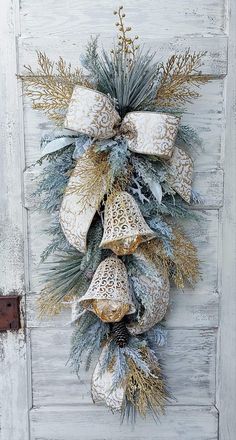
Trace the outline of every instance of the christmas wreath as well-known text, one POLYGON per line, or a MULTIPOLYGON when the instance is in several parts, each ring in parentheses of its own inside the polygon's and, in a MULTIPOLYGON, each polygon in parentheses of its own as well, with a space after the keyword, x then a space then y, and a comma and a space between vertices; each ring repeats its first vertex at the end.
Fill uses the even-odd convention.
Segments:
POLYGON ((74 69, 61 58, 55 64, 44 53, 38 52, 38 69, 34 72, 29 65, 22 77, 26 94, 31 97, 34 109, 43 111, 57 124, 55 130, 43 138, 41 144, 40 175, 37 179, 37 188, 32 197, 36 198, 38 208, 50 214, 50 223, 47 231, 52 239, 42 255, 44 270, 44 285, 39 302, 40 313, 58 313, 67 302, 73 303, 73 331, 70 360, 77 373, 83 363, 89 369, 93 355, 99 356, 92 378, 91 392, 94 401, 104 401, 110 409, 120 411, 123 417, 135 417, 136 411, 144 417, 149 408, 156 417, 172 394, 165 382, 159 359, 159 347, 165 343, 166 334, 161 322, 168 309, 170 281, 182 290, 185 283, 195 284, 199 276, 199 263, 196 250, 178 224, 185 218, 195 217, 194 210, 189 209, 189 205, 199 203, 200 197, 192 191, 193 162, 190 156, 190 149, 199 147, 201 142, 197 134, 191 127, 181 124, 181 117, 186 103, 199 96, 198 87, 210 79, 200 71, 204 53, 173 54, 166 63, 158 62, 158 54, 137 45, 139 36, 130 37, 131 28, 124 24, 125 14, 122 6, 114 13, 117 19, 118 36, 112 50, 99 49, 97 37, 90 40, 81 59, 82 67, 74 69))

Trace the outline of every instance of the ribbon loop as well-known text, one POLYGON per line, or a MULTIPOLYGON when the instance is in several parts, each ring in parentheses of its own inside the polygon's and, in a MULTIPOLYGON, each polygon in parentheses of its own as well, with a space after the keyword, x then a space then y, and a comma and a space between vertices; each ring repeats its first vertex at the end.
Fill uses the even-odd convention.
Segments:
POLYGON ((168 114, 149 112, 143 112, 129 112, 124 118, 121 125, 121 131, 127 138, 129 149, 136 153, 152 155, 165 159, 170 159, 172 155, 179 124, 179 118, 173 116, 168 114))
POLYGON ((108 139, 116 135, 117 131, 115 127, 119 124, 121 119, 113 104, 107 95, 85 87, 77 86, 74 89, 66 117, 64 127, 87 135, 95 139, 108 139))
MULTIPOLYGON (((107 95, 81 86, 75 86, 65 121, 65 127, 89 136, 94 140, 110 139, 119 133, 127 139, 129 149, 133 152, 157 157, 166 161, 168 171, 168 183, 186 202, 190 203, 193 165, 189 156, 183 151, 174 146, 179 124, 179 118, 169 114, 149 112, 129 112, 124 118, 120 126, 121 119, 112 102, 107 95)), ((78 171, 80 164, 78 161, 73 172, 63 199, 60 214, 60 220, 62 228, 69 242, 81 252, 86 252, 86 239, 89 228, 96 211, 95 204, 92 204, 92 193, 90 202, 83 206, 81 201, 83 197, 79 192, 80 177, 78 171), (71 188, 78 187, 78 191, 71 192, 71 188)), ((151 182, 150 189, 161 204, 162 190, 151 182)))

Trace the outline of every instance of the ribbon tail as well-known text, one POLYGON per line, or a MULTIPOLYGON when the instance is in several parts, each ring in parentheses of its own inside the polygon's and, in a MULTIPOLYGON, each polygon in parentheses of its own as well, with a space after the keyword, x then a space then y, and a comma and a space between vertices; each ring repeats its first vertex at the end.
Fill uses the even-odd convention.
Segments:
POLYGON ((92 194, 88 197, 84 197, 83 190, 84 183, 81 176, 80 171, 83 159, 83 155, 77 162, 68 183, 61 206, 60 213, 60 223, 65 236, 70 244, 82 253, 86 253, 87 249, 87 235, 94 216, 97 210, 98 202, 101 202, 106 192, 105 178, 102 184, 99 193, 100 201, 96 194, 92 194))
POLYGON ((170 185, 183 199, 185 201, 189 204, 191 197, 191 192, 193 173, 193 163, 191 158, 181 149, 175 147, 173 154, 171 158, 168 163, 170 172, 168 179, 170 185))
POLYGON ((120 411, 122 407, 125 393, 124 388, 120 387, 120 386, 113 389, 113 373, 107 370, 103 371, 103 367, 104 359, 106 356, 109 348, 107 344, 103 349, 101 353, 92 376, 91 391, 92 396, 94 403, 104 401, 111 410, 116 411, 120 411))
MULTIPOLYGON (((137 316, 136 320, 132 323, 127 324, 127 328, 132 335, 137 335, 148 331, 155 325, 162 320, 166 313, 169 302, 169 294, 170 288, 168 275, 161 265, 158 269, 145 255, 139 247, 133 255, 137 262, 141 263, 142 270, 138 269, 137 276, 139 285, 145 294, 143 294, 143 302, 141 299, 142 309, 142 313, 137 316), (146 301, 148 297, 149 301, 146 301)), ((135 281, 133 284, 135 294, 135 281)))

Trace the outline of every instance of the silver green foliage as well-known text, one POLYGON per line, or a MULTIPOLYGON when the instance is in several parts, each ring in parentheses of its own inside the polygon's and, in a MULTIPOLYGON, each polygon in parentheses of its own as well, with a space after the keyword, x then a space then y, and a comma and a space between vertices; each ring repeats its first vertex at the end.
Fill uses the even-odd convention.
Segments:
POLYGON ((195 154, 199 153, 202 149, 202 140, 199 136, 196 130, 188 125, 180 125, 179 128, 177 135, 176 141, 176 145, 190 152, 190 154, 194 153, 195 154))
POLYGON ((128 149, 127 141, 124 137, 120 136, 116 136, 113 140, 105 140, 96 142, 96 151, 102 152, 106 152, 108 155, 108 163, 110 164, 111 178, 113 183, 119 177, 127 175, 128 170, 128 166, 131 155, 131 153, 128 149))
POLYGON ((46 161, 42 166, 40 175, 37 179, 37 187, 36 191, 32 194, 32 198, 36 198, 38 203, 37 204, 37 209, 46 211, 51 214, 59 211, 62 200, 63 194, 68 182, 70 174, 75 165, 72 157, 74 149, 74 146, 70 146, 60 151, 60 155, 54 154, 56 153, 50 155, 50 161, 46 161))
POLYGON ((109 251, 99 249, 99 245, 102 235, 102 228, 100 220, 96 219, 90 229, 88 236, 88 248, 85 256, 72 247, 64 252, 56 255, 50 260, 45 261, 42 267, 41 278, 48 285, 47 292, 59 303, 67 295, 71 293, 81 296, 87 291, 95 271, 100 263, 109 253, 109 251))
POLYGON ((107 340, 109 333, 109 325, 102 322, 96 315, 88 311, 82 315, 76 324, 76 327, 73 333, 71 341, 70 363, 77 375, 83 362, 87 371, 91 364, 92 356, 97 353, 100 349, 103 342, 107 340))
POLYGON ((112 54, 103 50, 101 54, 98 51, 98 39, 92 39, 87 46, 85 54, 82 58, 82 62, 85 68, 89 71, 91 78, 96 84, 98 90, 110 96, 117 104, 117 110, 123 118, 128 111, 141 110, 146 109, 152 105, 155 100, 156 93, 160 78, 160 71, 158 66, 154 61, 154 55, 148 51, 140 51, 136 54, 135 63, 130 63, 124 54, 116 51, 112 54))
POLYGON ((162 347, 166 345, 167 339, 167 331, 162 325, 158 324, 157 325, 153 327, 147 332, 146 333, 146 339, 149 346, 156 354, 158 357, 158 351, 159 347, 162 347))

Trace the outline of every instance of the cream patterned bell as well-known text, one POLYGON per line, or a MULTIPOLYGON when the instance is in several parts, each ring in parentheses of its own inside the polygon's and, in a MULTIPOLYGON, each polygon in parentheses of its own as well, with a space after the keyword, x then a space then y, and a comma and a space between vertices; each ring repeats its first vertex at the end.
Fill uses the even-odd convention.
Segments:
POLYGON ((155 237, 155 233, 151 230, 145 221, 137 204, 132 196, 126 192, 122 191, 114 195, 111 195, 106 202, 104 220, 104 232, 100 247, 110 249, 118 255, 128 255, 134 253, 141 242, 148 241, 155 237))
POLYGON ((85 308, 87 308, 96 313, 103 322, 118 322, 127 314, 135 313, 135 307, 130 293, 127 270, 123 262, 118 258, 114 256, 107 258, 98 266, 88 290, 84 296, 79 299, 79 303, 85 308))

